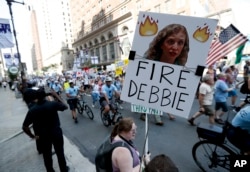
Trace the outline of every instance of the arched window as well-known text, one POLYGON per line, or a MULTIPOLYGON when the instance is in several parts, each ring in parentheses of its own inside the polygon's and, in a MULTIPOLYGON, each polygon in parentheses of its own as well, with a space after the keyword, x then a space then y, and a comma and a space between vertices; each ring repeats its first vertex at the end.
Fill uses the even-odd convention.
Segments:
POLYGON ((110 41, 113 37, 113 34, 111 33, 108 34, 108 38, 110 41))
POLYGON ((98 40, 96 38, 94 41, 95 45, 99 44, 98 43, 98 40))
POLYGON ((105 41, 105 37, 103 36, 101 36, 101 42, 104 42, 105 41))

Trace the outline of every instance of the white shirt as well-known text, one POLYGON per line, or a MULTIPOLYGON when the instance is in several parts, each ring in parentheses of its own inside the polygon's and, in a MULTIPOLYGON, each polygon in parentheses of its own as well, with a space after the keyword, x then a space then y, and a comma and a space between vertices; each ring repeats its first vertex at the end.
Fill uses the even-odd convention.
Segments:
POLYGON ((199 93, 205 95, 203 101, 203 105, 212 105, 213 101, 213 97, 214 91, 213 87, 207 84, 208 83, 203 83, 200 85, 199 92, 199 93))

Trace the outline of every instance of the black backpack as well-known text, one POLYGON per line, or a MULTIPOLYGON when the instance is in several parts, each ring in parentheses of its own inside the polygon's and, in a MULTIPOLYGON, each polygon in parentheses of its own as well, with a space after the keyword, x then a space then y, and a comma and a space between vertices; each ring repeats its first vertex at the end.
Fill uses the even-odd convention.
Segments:
POLYGON ((113 171, 112 166, 112 161, 111 159, 112 155, 112 151, 117 147, 125 147, 129 149, 131 153, 132 157, 133 155, 132 151, 129 145, 124 141, 118 141, 112 144, 110 137, 108 137, 100 146, 97 151, 97 153, 95 157, 95 160, 96 172, 111 172, 113 171))
POLYGON ((243 94, 250 94, 250 90, 248 88, 248 81, 245 81, 242 85, 240 89, 240 92, 243 94))

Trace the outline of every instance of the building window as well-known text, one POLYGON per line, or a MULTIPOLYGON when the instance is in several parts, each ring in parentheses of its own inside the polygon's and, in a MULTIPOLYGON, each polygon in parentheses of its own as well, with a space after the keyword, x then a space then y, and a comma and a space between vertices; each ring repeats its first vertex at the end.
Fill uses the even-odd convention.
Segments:
POLYGON ((94 49, 91 49, 90 51, 90 55, 91 57, 94 56, 94 49))
POLYGON ((100 55, 99 48, 98 46, 95 50, 95 54, 98 58, 100 61, 100 55))
POLYGON ((103 45, 102 48, 103 61, 107 61, 107 52, 106 45, 103 45))
POLYGON ((109 44, 110 55, 112 60, 116 59, 115 58, 115 53, 114 42, 113 42, 109 44))

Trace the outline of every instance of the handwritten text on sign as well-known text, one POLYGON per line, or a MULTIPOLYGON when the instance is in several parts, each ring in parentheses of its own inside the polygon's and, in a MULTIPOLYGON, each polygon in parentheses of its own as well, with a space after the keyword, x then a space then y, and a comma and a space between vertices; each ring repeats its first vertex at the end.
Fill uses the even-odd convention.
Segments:
POLYGON ((132 103, 149 107, 184 117, 188 117, 193 101, 196 89, 199 81, 199 77, 195 76, 193 71, 185 69, 181 66, 173 65, 154 61, 150 60, 140 60, 136 59, 131 61, 129 65, 127 70, 121 97, 124 100, 132 103))
POLYGON ((144 113, 155 115, 162 115, 163 113, 163 112, 156 109, 150 108, 148 108, 144 106, 139 105, 131 104, 131 112, 144 113))

